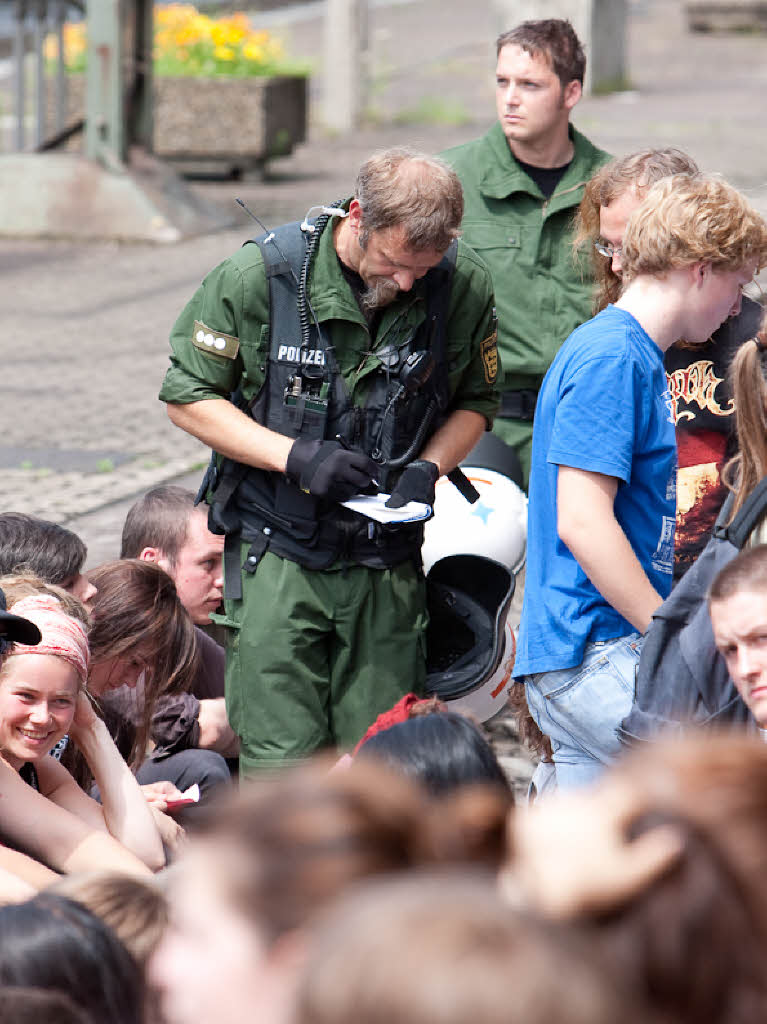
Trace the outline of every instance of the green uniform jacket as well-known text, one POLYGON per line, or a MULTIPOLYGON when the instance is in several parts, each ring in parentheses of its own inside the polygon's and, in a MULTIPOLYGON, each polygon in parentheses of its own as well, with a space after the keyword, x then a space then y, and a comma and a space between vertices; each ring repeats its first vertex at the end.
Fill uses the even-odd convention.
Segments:
POLYGON ((570 243, 572 218, 583 195, 584 185, 610 157, 570 126, 575 152, 571 163, 549 201, 513 157, 498 121, 484 137, 446 151, 442 157, 455 168, 464 188, 465 210, 462 227, 464 240, 481 256, 490 269, 496 294, 498 322, 498 344, 503 373, 500 390, 531 388, 537 390, 558 349, 573 330, 593 314, 592 283, 585 260, 575 260, 570 243))
MULTIPOLYGON (((238 386, 249 401, 264 384, 269 348, 268 288, 259 247, 249 243, 218 266, 206 278, 179 317, 171 334, 172 359, 159 396, 162 401, 177 404, 229 397, 238 386)), ((355 406, 364 403, 371 374, 382 364, 375 353, 385 343, 405 338, 425 317, 423 281, 417 281, 410 292, 403 293, 384 311, 376 338, 372 340, 358 304, 340 269, 330 226, 322 234, 310 274, 309 299, 323 330, 329 331, 341 372, 355 406)), ((487 268, 471 249, 461 241, 452 282, 447 333, 449 412, 464 408, 484 415, 490 428, 498 402, 496 383, 497 367, 491 278, 487 268)))

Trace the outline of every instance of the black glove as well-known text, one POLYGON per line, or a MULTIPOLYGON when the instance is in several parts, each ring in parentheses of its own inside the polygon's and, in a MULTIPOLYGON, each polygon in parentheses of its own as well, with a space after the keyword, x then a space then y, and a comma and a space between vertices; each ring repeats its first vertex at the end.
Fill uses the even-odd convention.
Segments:
POLYGON ((394 490, 385 504, 390 508, 400 508, 410 501, 419 502, 433 506, 435 498, 435 486, 439 476, 439 471, 436 465, 432 462, 424 460, 416 460, 406 466, 394 490))
POLYGON ((338 501, 345 501, 355 494, 370 488, 378 470, 376 463, 362 452, 345 449, 338 441, 307 440, 299 438, 294 443, 288 456, 286 467, 286 476, 304 491, 318 497, 338 501))

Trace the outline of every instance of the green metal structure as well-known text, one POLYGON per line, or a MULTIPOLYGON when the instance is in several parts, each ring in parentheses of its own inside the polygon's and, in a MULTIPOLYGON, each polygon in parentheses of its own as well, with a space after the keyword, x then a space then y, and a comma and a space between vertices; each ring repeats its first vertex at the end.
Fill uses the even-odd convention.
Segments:
POLYGON ((167 242, 230 225, 234 216, 193 194, 171 169, 153 156, 152 106, 153 0, 14 0, 14 43, 16 131, 14 148, 0 155, 0 235, 24 237, 111 238, 167 242), (68 84, 63 59, 63 27, 67 18, 87 18, 88 49, 84 117, 65 126, 68 84), (35 127, 33 148, 26 145, 25 124, 29 117, 26 96, 28 57, 36 69, 35 127), (58 57, 53 75, 46 74, 45 37, 51 30, 58 38, 58 57), (84 152, 71 151, 68 140, 84 129, 84 152), (52 130, 47 112, 49 99, 55 114, 52 130))
POLYGON ((152 132, 152 0, 87 0, 88 35, 88 66, 86 108, 85 155, 113 170, 126 163, 130 146, 139 145, 151 152, 152 132))

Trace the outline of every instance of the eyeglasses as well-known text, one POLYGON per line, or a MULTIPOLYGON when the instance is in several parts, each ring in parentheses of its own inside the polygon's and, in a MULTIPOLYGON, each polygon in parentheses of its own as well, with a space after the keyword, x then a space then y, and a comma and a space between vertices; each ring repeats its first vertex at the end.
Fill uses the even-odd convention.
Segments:
POLYGON ((622 247, 619 245, 617 246, 598 240, 594 242, 594 247, 598 254, 608 259, 611 259, 622 252, 622 247))

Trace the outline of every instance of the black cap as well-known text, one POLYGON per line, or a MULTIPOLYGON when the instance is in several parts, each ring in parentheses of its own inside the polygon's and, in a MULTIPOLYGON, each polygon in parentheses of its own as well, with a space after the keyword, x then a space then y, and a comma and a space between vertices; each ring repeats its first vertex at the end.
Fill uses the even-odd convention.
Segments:
POLYGON ((41 642, 42 636, 37 626, 29 620, 10 613, 6 610, 7 604, 4 592, 0 589, 0 649, 5 646, 1 641, 18 642, 28 645, 35 645, 41 642))

